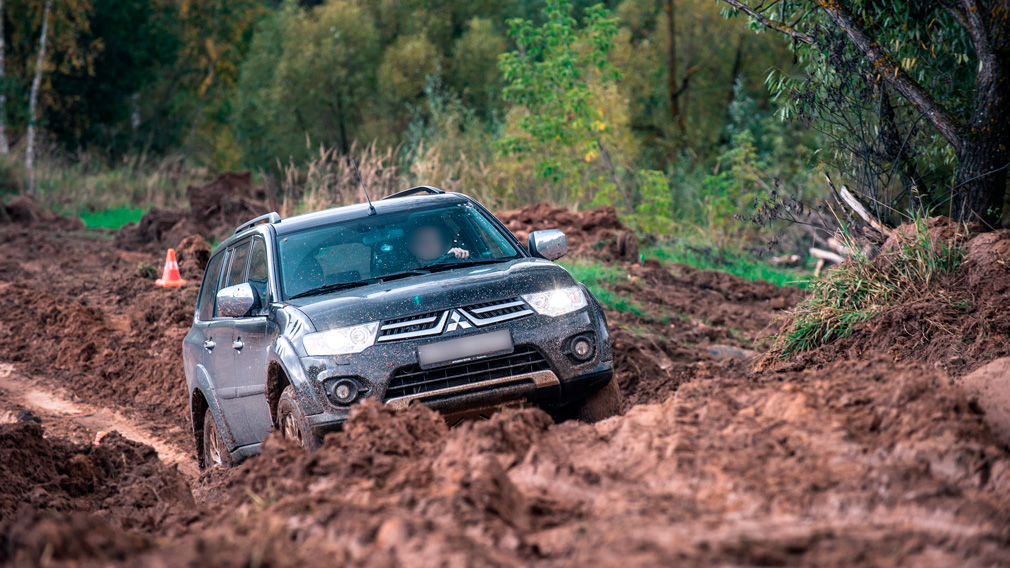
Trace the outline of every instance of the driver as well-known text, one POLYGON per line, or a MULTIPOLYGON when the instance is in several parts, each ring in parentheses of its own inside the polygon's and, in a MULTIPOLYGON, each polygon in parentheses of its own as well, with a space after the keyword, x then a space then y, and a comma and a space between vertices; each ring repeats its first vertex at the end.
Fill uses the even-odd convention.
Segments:
POLYGON ((419 266, 425 266, 443 258, 465 259, 469 257, 469 251, 459 247, 453 247, 446 250, 450 243, 442 227, 432 224, 422 224, 412 229, 408 236, 407 247, 417 260, 419 266))

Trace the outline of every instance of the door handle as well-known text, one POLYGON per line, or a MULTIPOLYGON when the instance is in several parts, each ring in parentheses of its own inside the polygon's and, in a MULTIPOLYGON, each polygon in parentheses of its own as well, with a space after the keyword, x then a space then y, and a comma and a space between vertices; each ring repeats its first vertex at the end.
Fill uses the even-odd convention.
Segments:
POLYGON ((216 343, 212 340, 214 339, 208 339, 203 342, 203 347, 209 351, 212 351, 216 345, 216 343))
POLYGON ((233 343, 232 345, 235 350, 240 350, 244 347, 244 343, 240 339, 236 339, 233 343))

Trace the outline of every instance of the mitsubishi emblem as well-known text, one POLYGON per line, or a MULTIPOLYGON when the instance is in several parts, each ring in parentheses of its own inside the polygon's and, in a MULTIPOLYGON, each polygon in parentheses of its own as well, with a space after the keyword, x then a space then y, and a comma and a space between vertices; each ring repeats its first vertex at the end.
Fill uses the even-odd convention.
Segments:
POLYGON ((445 333, 456 331, 457 328, 466 329, 473 328, 472 324, 465 320, 461 314, 457 310, 453 310, 450 315, 448 324, 446 328, 445 333))

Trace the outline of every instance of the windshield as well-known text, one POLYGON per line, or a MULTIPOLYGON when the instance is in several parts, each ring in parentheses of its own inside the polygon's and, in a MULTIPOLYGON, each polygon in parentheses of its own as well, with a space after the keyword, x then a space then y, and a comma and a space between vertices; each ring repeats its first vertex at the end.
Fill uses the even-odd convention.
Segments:
POLYGON ((469 203, 449 205, 366 217, 292 233, 280 239, 278 244, 283 295, 288 298, 363 285, 368 283, 477 263, 488 263, 517 258, 520 254, 505 235, 479 210, 469 203))

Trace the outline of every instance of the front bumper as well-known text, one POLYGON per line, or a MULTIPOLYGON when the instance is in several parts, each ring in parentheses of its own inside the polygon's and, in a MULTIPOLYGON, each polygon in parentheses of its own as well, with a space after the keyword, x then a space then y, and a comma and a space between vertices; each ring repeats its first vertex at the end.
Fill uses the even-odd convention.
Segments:
MULTIPOLYGON (((550 317, 537 314, 491 326, 417 340, 404 340, 375 345, 359 354, 336 357, 304 357, 301 361, 321 412, 306 417, 317 435, 340 428, 354 404, 364 399, 375 398, 394 408, 404 408, 414 401, 419 401, 448 415, 467 414, 477 410, 525 401, 546 408, 560 407, 584 398, 607 384, 613 375, 612 354, 606 325, 590 306, 564 316, 550 317), (419 374, 417 346, 430 342, 509 328, 515 349, 538 353, 543 361, 537 368, 525 368, 514 374, 500 372, 482 379, 433 389, 405 392, 400 388, 394 396, 387 397, 391 379, 408 369, 419 374), (336 404, 327 393, 335 381, 349 377, 362 387, 362 394, 350 405, 336 404), (571 337, 590 334, 595 341, 593 357, 581 363, 565 352, 571 337)), ((478 359, 462 364, 477 367, 495 358, 478 359)), ((449 365, 432 370, 449 369, 457 366, 449 365)))

